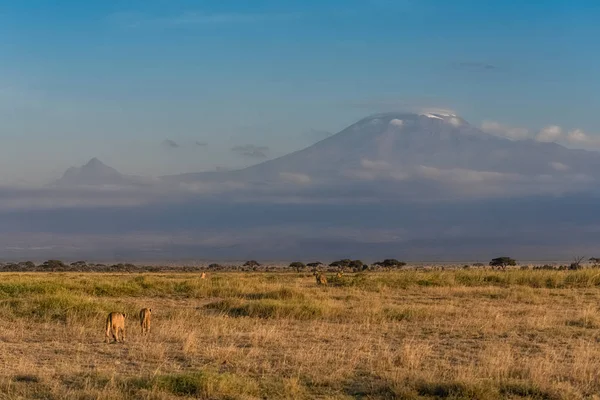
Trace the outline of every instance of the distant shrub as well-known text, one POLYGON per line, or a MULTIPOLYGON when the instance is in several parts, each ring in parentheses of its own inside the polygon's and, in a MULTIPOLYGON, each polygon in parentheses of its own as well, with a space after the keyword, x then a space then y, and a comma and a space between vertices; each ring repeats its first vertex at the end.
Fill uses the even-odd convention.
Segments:
POLYGON ((307 267, 314 268, 318 267, 322 265, 323 265, 323 263, 319 261, 315 262, 312 262, 307 264, 306 263, 307 267))
POLYGON ((553 266, 548 264, 545 264, 541 266, 534 266, 533 269, 536 270, 556 270, 557 268, 553 266))
POLYGON ((257 267, 262 265, 255 260, 249 260, 244 263, 243 266, 252 267, 252 268, 257 267))
POLYGON ((350 268, 354 270, 355 271, 360 271, 368 269, 368 265, 367 267, 361 260, 354 260, 349 263, 348 268, 350 268))
POLYGON ((85 268, 87 267, 87 263, 84 261, 77 261, 70 264, 70 266, 74 268, 85 268))
POLYGON ((340 259, 342 260, 335 261, 329 264, 330 267, 339 267, 344 268, 349 266, 352 261, 353 260, 347 259, 340 259))
POLYGON ((497 257, 499 258, 495 258, 490 261, 489 265, 493 267, 498 267, 504 269, 508 266, 515 266, 517 262, 513 259, 509 257, 497 257))
POLYGON ((228 373, 215 373, 208 371, 197 372, 158 376, 154 378, 153 383, 156 387, 166 390, 177 396, 186 396, 196 398, 222 398, 226 399, 241 398, 256 398, 259 391, 257 384, 253 381, 243 377, 228 373))
POLYGON ((291 264, 290 262, 289 268, 296 270, 298 272, 305 269, 306 267, 306 265, 304 263, 300 262, 292 262, 291 264))
POLYGON ((245 317, 271 319, 282 319, 309 320, 318 318, 323 316, 323 309, 321 304, 315 304, 297 299, 290 301, 264 298, 259 300, 245 301, 234 299, 227 299, 208 304, 205 307, 228 315, 232 317, 245 317))
POLYGON ((61 261, 59 260, 46 260, 42 265, 43 269, 56 270, 65 270, 67 266, 61 261))
POLYGON ((405 266, 406 264, 405 262, 399 261, 395 259, 385 259, 385 260, 374 263, 374 265, 375 265, 388 268, 399 268, 405 266))
POLYGON ((583 268, 583 266, 581 264, 582 260, 583 262, 584 257, 576 257, 572 263, 570 264, 568 269, 571 270, 578 270, 583 268))

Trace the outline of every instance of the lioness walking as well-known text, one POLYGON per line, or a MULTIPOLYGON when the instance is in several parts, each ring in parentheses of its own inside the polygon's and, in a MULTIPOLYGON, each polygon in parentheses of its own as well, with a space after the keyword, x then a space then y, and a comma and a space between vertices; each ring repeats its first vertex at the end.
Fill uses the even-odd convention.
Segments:
POLYGON ((141 330, 142 335, 147 334, 148 334, 150 330, 151 320, 151 315, 152 311, 151 308, 143 308, 140 312, 139 314, 141 330))
POLYGON ((106 343, 109 343, 112 336, 115 342, 119 342, 119 332, 120 334, 121 342, 125 342, 125 320, 126 316, 124 313, 116 312, 111 312, 108 316, 106 322, 106 326, 105 337, 106 343))
POLYGON ((327 279, 325 275, 319 272, 315 272, 314 274, 316 279, 316 283, 319 285, 327 285, 327 279))

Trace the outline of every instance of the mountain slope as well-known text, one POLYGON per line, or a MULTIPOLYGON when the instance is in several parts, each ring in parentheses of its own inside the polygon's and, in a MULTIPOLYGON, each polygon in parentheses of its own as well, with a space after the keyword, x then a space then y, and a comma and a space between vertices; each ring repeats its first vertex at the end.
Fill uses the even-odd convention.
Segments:
POLYGON ((105 164, 95 157, 86 164, 80 167, 72 167, 65 171, 61 178, 54 182, 55 186, 69 187, 76 186, 126 186, 141 183, 142 178, 122 174, 115 169, 105 164))
POLYGON ((267 182, 291 180, 311 182, 371 181, 380 179, 398 181, 430 179, 450 176, 465 181, 535 178, 546 183, 553 180, 573 179, 582 181, 594 179, 600 175, 600 153, 588 151, 569 149, 554 143, 541 143, 530 140, 514 141, 488 134, 472 126, 458 116, 451 114, 429 114, 387 113, 374 115, 359 121, 340 132, 305 149, 237 171, 188 174, 164 177, 168 181, 191 182, 234 180, 248 182, 267 182))

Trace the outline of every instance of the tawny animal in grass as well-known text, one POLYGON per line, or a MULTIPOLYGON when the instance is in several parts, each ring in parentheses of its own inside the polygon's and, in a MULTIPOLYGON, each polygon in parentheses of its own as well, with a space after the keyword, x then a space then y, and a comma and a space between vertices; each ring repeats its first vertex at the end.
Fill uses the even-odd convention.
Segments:
POLYGON ((203 271, 200 278, 203 279, 207 278, 206 277, 206 273, 204 272, 203 271))
POLYGON ((112 336, 115 342, 125 342, 125 324, 126 314, 118 312, 111 312, 108 316, 106 322, 105 341, 109 343, 112 336), (120 340, 118 339, 120 335, 120 340))
POLYGON ((343 272, 339 271, 341 272, 337 272, 336 277, 338 278, 342 278, 343 276, 343 272))
POLYGON ((149 334, 151 322, 151 318, 152 310, 151 308, 143 308, 140 312, 139 314, 141 330, 142 335, 147 334, 149 334))
POLYGON ((317 285, 322 285, 327 286, 327 279, 325 275, 319 272, 315 272, 314 274, 315 276, 317 285))

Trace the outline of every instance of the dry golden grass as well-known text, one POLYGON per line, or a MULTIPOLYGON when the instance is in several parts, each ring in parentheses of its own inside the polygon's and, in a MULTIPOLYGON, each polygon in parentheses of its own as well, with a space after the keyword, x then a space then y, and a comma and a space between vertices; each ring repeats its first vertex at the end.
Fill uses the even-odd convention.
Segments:
POLYGON ((597 270, 573 271, 460 271, 379 272, 338 277, 328 274, 329 287, 318 286, 310 273, 213 273, 201 280, 199 274, 6 273, 0 281, 0 399, 36 398, 65 399, 161 399, 184 398, 231 399, 387 398, 392 399, 569 399, 600 398, 600 333, 600 275, 597 270), (110 311, 123 311, 129 315, 125 344, 103 344, 105 316, 110 311), (142 337, 136 315, 143 306, 153 309, 153 325, 150 335, 142 337))

